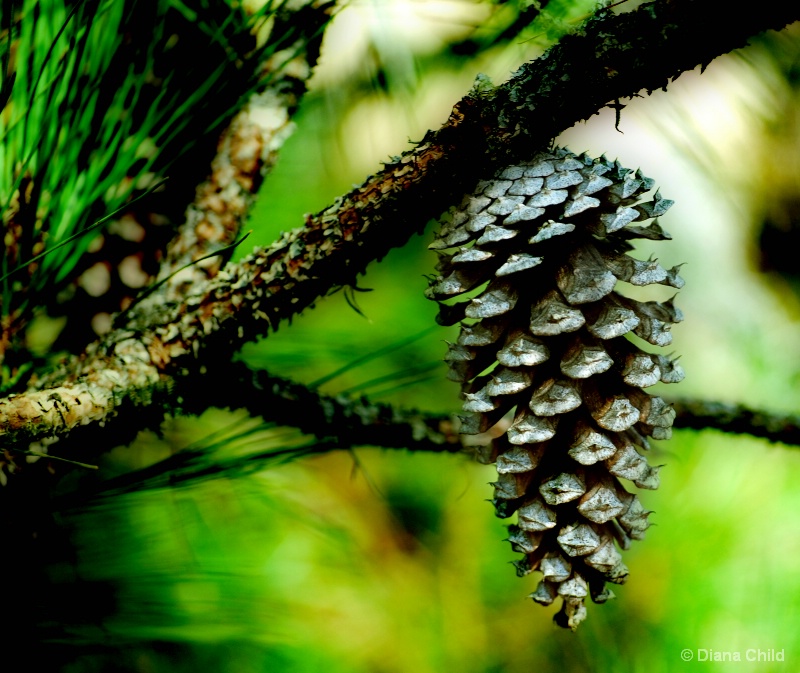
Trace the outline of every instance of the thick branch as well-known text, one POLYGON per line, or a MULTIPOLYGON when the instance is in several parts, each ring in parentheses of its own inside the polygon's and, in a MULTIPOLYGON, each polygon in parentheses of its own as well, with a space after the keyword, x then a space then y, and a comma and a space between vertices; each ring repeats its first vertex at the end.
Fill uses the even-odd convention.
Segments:
MULTIPOLYGON (((379 259, 455 202, 495 163, 513 156, 529 156, 571 125, 594 114, 610 101, 662 87, 681 72, 745 44, 747 37, 769 28, 779 28, 800 16, 800 6, 775 3, 761 7, 757 13, 731 12, 729 5, 718 0, 672 0, 645 5, 630 14, 600 16, 588 22, 582 33, 566 37, 540 59, 522 67, 509 82, 491 91, 474 91, 456 105, 447 123, 438 131, 428 133, 419 146, 320 213, 308 218, 305 226, 196 287, 184 302, 148 303, 147 310, 139 310, 128 325, 92 347, 81 362, 67 367, 61 377, 47 381, 48 395, 67 383, 78 388, 100 370, 123 372, 135 367, 148 372, 147 381, 197 366, 196 356, 204 351, 211 357, 227 356, 247 340, 254 339, 324 296, 332 287, 351 284, 371 260, 379 259)), ((67 428, 44 419, 29 402, 15 398, 0 405, 0 425, 6 429, 4 440, 11 443, 66 432, 67 428)), ((121 399, 146 402, 148 397, 130 389, 131 378, 125 378, 107 394, 114 403, 105 407, 114 413, 121 399)), ((84 399, 77 393, 74 405, 84 405, 84 399)))
MULTIPOLYGON (((258 251, 204 287, 197 287, 187 306, 171 308, 170 330, 158 339, 178 356, 192 348, 199 335, 212 335, 213 348, 229 348, 261 335, 314 302, 334 287, 352 284, 370 261, 381 258, 393 247, 402 245, 409 236, 462 197, 479 175, 489 171, 488 165, 508 155, 529 155, 576 122, 592 115, 610 101, 667 85, 668 79, 743 44, 748 35, 768 27, 779 27, 800 14, 800 8, 770 8, 754 22, 734 17, 721 2, 676 1, 647 5, 629 14, 592 19, 582 35, 568 36, 542 58, 525 66, 507 83, 491 92, 473 92, 457 104, 444 128, 428 134, 422 144, 317 215, 308 218, 305 227, 289 233, 270 248, 258 251), (719 18, 714 31, 707 30, 719 18)), ((162 320, 142 316, 142 325, 153 326, 162 320)))

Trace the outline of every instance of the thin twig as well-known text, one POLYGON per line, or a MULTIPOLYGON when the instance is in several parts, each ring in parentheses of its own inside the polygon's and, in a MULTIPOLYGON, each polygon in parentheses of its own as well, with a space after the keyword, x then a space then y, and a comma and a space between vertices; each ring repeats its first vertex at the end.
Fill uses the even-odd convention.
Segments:
POLYGON ((783 415, 763 410, 756 410, 740 405, 703 400, 678 399, 671 402, 677 413, 674 423, 675 428, 699 430, 711 429, 733 434, 745 434, 790 446, 800 446, 800 415, 783 415))
MULTIPOLYGON (((200 388, 195 382, 179 386, 186 399, 185 410, 198 414, 210 406, 244 408, 252 414, 282 424, 296 427, 321 439, 331 439, 340 447, 373 445, 388 448, 428 451, 434 450, 457 451, 464 449, 457 416, 437 414, 399 408, 387 404, 371 402, 367 397, 325 396, 307 386, 260 371, 251 370, 240 362, 207 371, 203 376, 204 386, 200 388)), ((800 415, 783 415, 739 405, 707 400, 669 399, 676 412, 674 428, 692 430, 713 429, 732 434, 744 434, 792 446, 800 446, 800 415)))
POLYGON ((182 410, 197 414, 210 406, 246 409, 251 414, 279 424, 293 426, 320 439, 330 440, 341 448, 372 445, 387 448, 400 448, 412 451, 461 451, 463 447, 458 431, 459 423, 457 417, 398 408, 386 403, 376 403, 363 396, 356 397, 324 395, 309 387, 259 370, 252 370, 242 362, 208 367, 200 377, 194 376, 179 384, 178 390, 183 399, 182 410))

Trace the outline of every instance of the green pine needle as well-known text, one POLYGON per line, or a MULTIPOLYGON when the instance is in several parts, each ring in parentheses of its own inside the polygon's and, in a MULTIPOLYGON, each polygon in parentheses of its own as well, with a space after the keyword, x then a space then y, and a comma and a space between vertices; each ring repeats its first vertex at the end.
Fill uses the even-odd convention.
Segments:
POLYGON ((101 226, 158 186, 160 179, 187 169, 180 161, 199 140, 214 142, 223 126, 258 84, 259 64, 273 53, 292 44, 297 37, 277 34, 258 47, 252 30, 283 5, 272 1, 250 16, 239 5, 201 0, 5 0, 0 7, 0 73, 0 202, 6 233, 0 244, 0 315, 25 324, 36 308, 54 300, 60 290, 75 277, 78 265, 101 226))

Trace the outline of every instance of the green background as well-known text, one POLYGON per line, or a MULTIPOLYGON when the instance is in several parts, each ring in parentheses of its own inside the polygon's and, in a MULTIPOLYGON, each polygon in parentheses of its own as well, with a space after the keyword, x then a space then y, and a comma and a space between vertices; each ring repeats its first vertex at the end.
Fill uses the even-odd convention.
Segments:
MULTIPOLYGON (((62 621, 65 671, 206 671, 244 673, 259 671, 526 673, 537 671, 791 671, 800 669, 800 576, 796 560, 800 551, 800 455, 793 449, 715 432, 676 431, 673 439, 654 448, 650 463, 663 464, 661 489, 641 495, 655 525, 624 556, 632 574, 613 602, 589 606, 589 617, 574 634, 553 626, 552 612, 526 599, 537 579, 516 577, 504 522, 495 518, 488 502, 495 470, 454 455, 415 455, 366 447, 278 464, 266 463, 262 472, 96 498, 58 512, 74 544, 74 559, 51 569, 54 586, 75 586, 73 617, 62 621), (748 648, 784 651, 785 662, 696 662, 699 649, 745 654, 748 648), (681 661, 683 649, 691 649, 696 661, 681 661)), ((565 134, 559 144, 613 157, 653 178, 676 204, 661 222, 675 239, 641 251, 643 257, 655 252, 667 267, 683 261, 686 286, 677 300, 686 320, 672 330, 687 380, 663 394, 714 399, 788 412, 800 409, 797 298, 787 280, 757 270, 756 231, 765 209, 796 187, 779 166, 787 146, 796 148, 794 92, 774 64, 772 45, 747 57, 725 57, 702 74, 688 73, 667 92, 631 102, 623 111, 619 134, 610 109, 565 134)), ((448 58, 443 48, 482 20, 479 14, 437 16, 437 3, 397 3, 416 13, 411 29, 383 6, 367 3, 326 42, 321 67, 273 176, 266 183, 249 224, 255 244, 267 244, 281 231, 300 225, 303 213, 319 210, 444 119, 481 70, 500 82, 518 64, 542 50, 538 42, 520 39, 471 60, 448 58), (349 54, 339 52, 354 34, 367 35, 349 54)), ((457 385, 445 380, 444 340, 454 338, 452 329, 432 327, 437 307, 422 296, 436 258, 427 249, 434 226, 369 269, 356 296, 362 317, 337 292, 241 355, 251 364, 311 383, 365 354, 387 348, 385 355, 351 367, 322 387, 326 393, 349 391, 410 407, 449 413, 459 408, 457 385)), ((224 410, 211 410, 199 419, 177 418, 165 423, 163 439, 144 432, 132 448, 118 447, 104 459, 105 475, 145 465, 189 445, 206 446, 210 461, 300 441, 297 432, 224 410)))

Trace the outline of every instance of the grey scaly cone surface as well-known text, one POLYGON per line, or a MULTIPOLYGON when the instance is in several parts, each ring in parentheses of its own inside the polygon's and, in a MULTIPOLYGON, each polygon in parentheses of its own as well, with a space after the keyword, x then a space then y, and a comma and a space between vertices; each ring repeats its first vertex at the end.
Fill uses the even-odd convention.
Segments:
POLYGON ((664 240, 671 238, 655 220, 673 204, 658 194, 645 201, 655 182, 604 158, 594 159, 559 148, 506 168, 484 181, 450 214, 431 248, 443 252, 426 296, 440 302, 439 323, 450 325, 461 322, 461 334, 446 356, 451 380, 461 383, 464 402, 461 433, 485 436, 478 457, 497 466, 493 503, 500 518, 517 514, 517 524, 509 526, 511 547, 525 556, 515 563, 520 577, 538 569, 543 576, 531 598, 544 606, 563 598, 555 623, 573 629, 586 617, 585 597, 601 604, 613 596, 605 582, 623 584, 629 574, 619 551, 645 535, 649 513, 620 480, 644 489, 658 488, 658 468, 651 467, 642 454, 650 448, 648 438, 669 439, 675 412, 663 399, 642 390, 658 382, 680 382, 684 371, 667 356, 642 350, 630 335, 656 347, 671 344, 670 326, 683 318, 672 302, 640 302, 617 292, 618 281, 639 286, 655 284, 683 287, 677 268, 666 269, 653 259, 642 261, 629 256, 634 239, 664 240))

